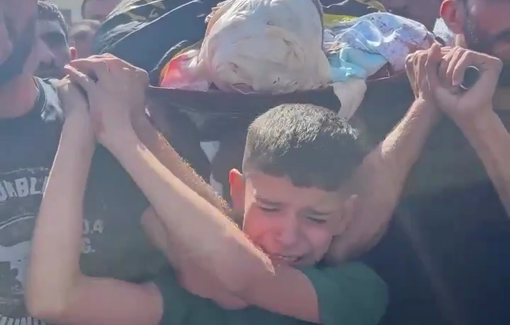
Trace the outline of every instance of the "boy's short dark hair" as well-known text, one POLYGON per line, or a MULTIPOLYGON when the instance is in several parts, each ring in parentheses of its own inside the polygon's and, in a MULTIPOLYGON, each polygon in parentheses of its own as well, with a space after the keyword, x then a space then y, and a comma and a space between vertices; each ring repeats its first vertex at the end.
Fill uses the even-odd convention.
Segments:
POLYGON ((65 35, 66 39, 68 39, 68 27, 65 19, 62 13, 57 6, 57 5, 50 1, 46 0, 38 0, 38 19, 41 20, 54 21, 58 21, 65 35))
POLYGON ((243 162, 243 171, 256 170, 277 177, 288 177, 296 187, 315 187, 328 191, 334 191, 349 180, 356 167, 360 165, 366 153, 357 132, 344 120, 331 111, 321 107, 307 104, 285 104, 276 107, 257 118, 248 129, 246 144, 243 162))

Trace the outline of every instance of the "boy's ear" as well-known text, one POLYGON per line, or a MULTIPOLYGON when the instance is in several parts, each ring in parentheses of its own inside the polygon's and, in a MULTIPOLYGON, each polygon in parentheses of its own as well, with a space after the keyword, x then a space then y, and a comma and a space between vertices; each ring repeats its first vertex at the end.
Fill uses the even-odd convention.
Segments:
POLYGON ((354 218, 354 217, 359 199, 358 200, 358 195, 352 195, 346 200, 345 200, 342 208, 341 217, 333 228, 334 228, 334 236, 340 235, 346 231, 354 218))
POLYGON ((229 174, 230 195, 232 202, 232 207, 234 211, 240 213, 244 211, 245 197, 245 180, 243 175, 236 169, 232 169, 229 174))

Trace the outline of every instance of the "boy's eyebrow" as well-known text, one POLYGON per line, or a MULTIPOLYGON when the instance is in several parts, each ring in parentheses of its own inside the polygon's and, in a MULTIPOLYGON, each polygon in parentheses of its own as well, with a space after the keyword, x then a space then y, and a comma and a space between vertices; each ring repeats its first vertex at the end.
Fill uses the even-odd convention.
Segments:
POLYGON ((316 216, 328 216, 332 214, 334 212, 328 211, 320 211, 310 208, 305 209, 307 212, 316 216))
POLYGON ((266 205, 277 206, 283 205, 282 204, 281 202, 277 202, 269 200, 270 199, 263 198, 257 195, 256 194, 255 199, 258 201, 266 205))
MULTIPOLYGON (((307 214, 311 214, 318 217, 328 217, 333 214, 333 211, 319 211, 315 209, 311 208, 305 208, 304 210, 307 214)), ((255 195, 255 200, 263 204, 276 207, 278 206, 282 206, 283 204, 282 202, 278 202, 274 201, 255 195)))

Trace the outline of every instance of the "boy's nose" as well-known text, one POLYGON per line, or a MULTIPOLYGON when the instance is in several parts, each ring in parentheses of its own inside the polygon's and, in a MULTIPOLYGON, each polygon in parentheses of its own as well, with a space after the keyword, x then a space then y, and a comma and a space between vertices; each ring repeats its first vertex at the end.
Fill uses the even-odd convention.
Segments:
POLYGON ((296 245, 299 239, 299 224, 296 216, 285 216, 278 230, 277 239, 282 248, 289 248, 296 245))

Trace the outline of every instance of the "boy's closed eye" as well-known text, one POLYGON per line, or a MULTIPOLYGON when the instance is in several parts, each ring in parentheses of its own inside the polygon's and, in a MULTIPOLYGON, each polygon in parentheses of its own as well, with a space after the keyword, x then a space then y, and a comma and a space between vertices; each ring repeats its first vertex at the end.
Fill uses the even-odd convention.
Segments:
POLYGON ((272 213, 280 211, 282 207, 282 204, 278 202, 274 202, 263 198, 257 197, 256 200, 257 205, 261 211, 272 213))
POLYGON ((308 208, 303 211, 303 217, 310 221, 314 223, 320 224, 324 224, 328 222, 333 212, 325 211, 319 211, 314 209, 308 208))
POLYGON ((328 222, 328 219, 323 217, 322 218, 312 215, 307 215, 305 218, 309 221, 318 224, 324 224, 328 222))
POLYGON ((273 207, 261 205, 258 205, 259 209, 263 211, 268 213, 272 213, 279 212, 281 209, 278 207, 273 207))
MULTIPOLYGON (((308 221, 318 224, 324 224, 328 222, 330 213, 314 211, 305 211, 307 212, 302 214, 302 217, 308 221)), ((275 213, 280 212, 282 208, 281 204, 272 202, 261 202, 258 200, 257 204, 258 208, 264 212, 269 213, 275 213)))

